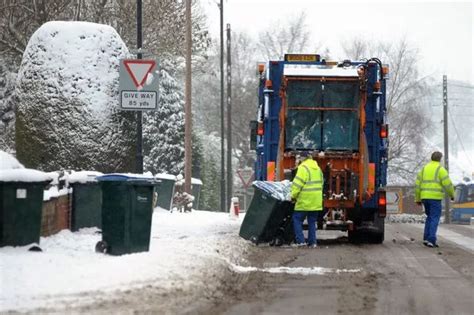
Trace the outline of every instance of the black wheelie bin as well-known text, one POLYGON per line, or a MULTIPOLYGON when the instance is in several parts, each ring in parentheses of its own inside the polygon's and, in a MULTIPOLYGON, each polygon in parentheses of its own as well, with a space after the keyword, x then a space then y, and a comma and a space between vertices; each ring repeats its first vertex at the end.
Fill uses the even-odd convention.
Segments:
POLYGON ((27 169, 9 169, 7 170, 0 170, 0 247, 5 246, 21 246, 35 243, 39 244, 40 240, 43 198, 45 187, 51 182, 52 178, 47 174, 37 170, 27 169))
POLYGON ((243 238, 251 241, 256 244, 263 243, 268 243, 271 245, 279 246, 293 242, 294 236, 291 217, 294 210, 294 204, 286 199, 285 195, 289 193, 290 182, 285 181, 283 182, 254 182, 254 186, 255 192, 242 223, 239 234, 243 238))

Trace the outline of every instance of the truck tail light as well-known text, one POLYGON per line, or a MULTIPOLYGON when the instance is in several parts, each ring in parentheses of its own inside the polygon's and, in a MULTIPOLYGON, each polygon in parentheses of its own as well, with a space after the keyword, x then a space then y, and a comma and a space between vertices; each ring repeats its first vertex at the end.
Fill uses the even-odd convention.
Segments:
POLYGON ((378 203, 379 217, 386 217, 386 208, 387 204, 386 193, 385 191, 379 191, 378 194, 378 203))
POLYGON ((257 127, 257 135, 259 136, 263 136, 264 134, 264 126, 263 122, 259 121, 257 127))
POLYGON ((388 138, 388 126, 387 124, 383 124, 381 127, 380 132, 380 137, 383 138, 388 138))

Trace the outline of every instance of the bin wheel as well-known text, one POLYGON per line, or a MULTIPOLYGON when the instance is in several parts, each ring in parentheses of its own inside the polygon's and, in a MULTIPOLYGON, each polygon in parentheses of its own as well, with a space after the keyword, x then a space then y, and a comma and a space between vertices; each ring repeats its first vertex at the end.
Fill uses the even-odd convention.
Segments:
POLYGON ((275 246, 279 247, 283 245, 283 243, 284 243, 282 238, 278 237, 277 237, 273 239, 274 246, 275 246))
POLYGON ((35 245, 34 245, 27 250, 29 251, 38 252, 42 252, 42 250, 39 246, 35 245))
POLYGON ((108 244, 104 241, 100 241, 96 244, 95 249, 95 251, 98 253, 102 253, 106 254, 108 251, 108 244))
POLYGON ((250 240, 253 244, 257 245, 259 244, 258 239, 256 236, 252 236, 250 239, 250 240))

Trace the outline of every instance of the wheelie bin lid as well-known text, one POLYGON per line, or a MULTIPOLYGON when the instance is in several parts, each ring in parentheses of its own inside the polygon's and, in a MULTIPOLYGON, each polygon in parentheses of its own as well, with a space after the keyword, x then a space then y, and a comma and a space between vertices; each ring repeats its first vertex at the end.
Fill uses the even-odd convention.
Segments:
POLYGON ((113 173, 109 174, 105 174, 101 176, 96 177, 96 180, 101 181, 113 181, 142 182, 159 183, 160 181, 155 179, 152 175, 144 174, 121 173, 120 173, 113 173))

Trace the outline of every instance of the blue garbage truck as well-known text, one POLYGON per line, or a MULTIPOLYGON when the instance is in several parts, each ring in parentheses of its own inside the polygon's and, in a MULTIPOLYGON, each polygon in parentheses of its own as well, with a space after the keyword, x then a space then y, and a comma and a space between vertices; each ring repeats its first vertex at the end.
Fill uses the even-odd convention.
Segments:
POLYGON ((355 61, 348 60, 336 61, 328 61, 315 54, 286 54, 283 60, 274 60, 258 64, 259 81, 257 119, 251 122, 251 147, 256 151, 255 179, 262 181, 280 181, 292 178, 300 156, 303 151, 310 151, 317 161, 324 174, 324 219, 318 223, 320 228, 348 231, 349 241, 358 241, 365 239, 372 243, 382 243, 384 239, 384 222, 386 214, 386 193, 388 150, 389 145, 386 100, 386 83, 390 69, 377 58, 355 61))

